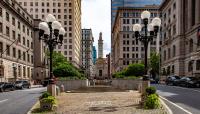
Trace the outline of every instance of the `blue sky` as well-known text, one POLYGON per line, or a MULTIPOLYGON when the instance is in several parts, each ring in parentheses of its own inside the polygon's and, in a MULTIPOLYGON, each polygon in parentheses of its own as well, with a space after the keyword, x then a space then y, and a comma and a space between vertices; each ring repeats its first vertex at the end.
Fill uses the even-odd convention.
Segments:
POLYGON ((96 47, 97 49, 99 34, 101 32, 103 33, 104 47, 104 57, 110 52, 111 46, 111 1, 109 0, 82 0, 82 28, 91 28, 93 32, 94 40, 94 44, 96 47))

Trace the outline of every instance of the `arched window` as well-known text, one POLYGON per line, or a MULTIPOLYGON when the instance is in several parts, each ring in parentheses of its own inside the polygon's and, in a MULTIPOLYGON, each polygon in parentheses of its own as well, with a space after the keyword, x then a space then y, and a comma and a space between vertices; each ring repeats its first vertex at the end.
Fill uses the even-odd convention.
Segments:
POLYGON ((193 39, 190 39, 189 44, 189 51, 192 52, 193 52, 193 39))
POLYGON ((173 57, 177 56, 176 55, 176 47, 177 46, 173 45, 173 57))

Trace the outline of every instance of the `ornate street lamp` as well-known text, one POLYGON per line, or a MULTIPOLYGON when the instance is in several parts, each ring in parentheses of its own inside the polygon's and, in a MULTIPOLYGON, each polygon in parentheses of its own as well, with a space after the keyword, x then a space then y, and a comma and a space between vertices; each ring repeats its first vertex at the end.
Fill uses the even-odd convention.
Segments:
POLYGON ((147 64, 147 54, 149 42, 153 41, 154 40, 152 39, 157 37, 157 34, 159 30, 159 28, 161 24, 161 19, 157 17, 154 18, 151 23, 149 23, 150 13, 149 11, 143 11, 141 14, 141 18, 143 22, 143 25, 139 24, 134 24, 133 26, 133 30, 135 34, 136 40, 137 40, 141 41, 144 45, 145 55, 145 75, 147 75, 147 69, 148 71, 147 64), (144 33, 140 33, 143 27, 144 31, 144 33))
POLYGON ((53 80, 52 62, 52 56, 54 48, 57 44, 61 44, 62 46, 63 40, 63 36, 65 35, 65 31, 61 24, 57 21, 56 22, 56 18, 51 14, 47 14, 49 15, 46 18, 46 22, 40 22, 39 25, 39 40, 43 40, 47 45, 49 49, 50 53, 50 80, 51 80, 50 82, 52 85, 54 81, 53 80))

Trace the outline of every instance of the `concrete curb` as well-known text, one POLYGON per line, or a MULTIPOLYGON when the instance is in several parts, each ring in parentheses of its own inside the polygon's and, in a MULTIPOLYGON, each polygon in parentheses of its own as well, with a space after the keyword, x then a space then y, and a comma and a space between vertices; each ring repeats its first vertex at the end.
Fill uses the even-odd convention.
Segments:
POLYGON ((38 100, 27 113, 28 114, 32 114, 31 111, 36 108, 36 107, 39 103, 39 100, 38 100))
POLYGON ((159 97, 160 102, 163 106, 167 113, 168 114, 173 114, 172 110, 168 107, 164 101, 159 97))
POLYGON ((31 88, 40 88, 44 86, 41 85, 32 85, 31 88))

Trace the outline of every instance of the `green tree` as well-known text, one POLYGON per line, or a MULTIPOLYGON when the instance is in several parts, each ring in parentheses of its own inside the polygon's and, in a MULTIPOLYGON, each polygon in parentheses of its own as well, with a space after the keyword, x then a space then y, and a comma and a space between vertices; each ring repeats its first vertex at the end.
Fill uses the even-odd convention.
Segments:
POLYGON ((150 58, 150 67, 152 71, 153 74, 158 75, 159 73, 160 65, 159 61, 160 63, 160 57, 158 53, 154 52, 152 52, 150 58))
POLYGON ((144 64, 130 64, 126 70, 125 73, 126 76, 143 76, 144 75, 144 71, 145 69, 144 64))
MULTIPOLYGON (((84 77, 84 76, 81 70, 72 65, 71 63, 67 61, 67 60, 61 53, 53 52, 53 58, 52 56, 53 60, 52 59, 53 63, 53 74, 57 77, 75 77, 79 78, 84 77)), ((47 56, 49 56, 49 52, 47 52, 47 56)))

